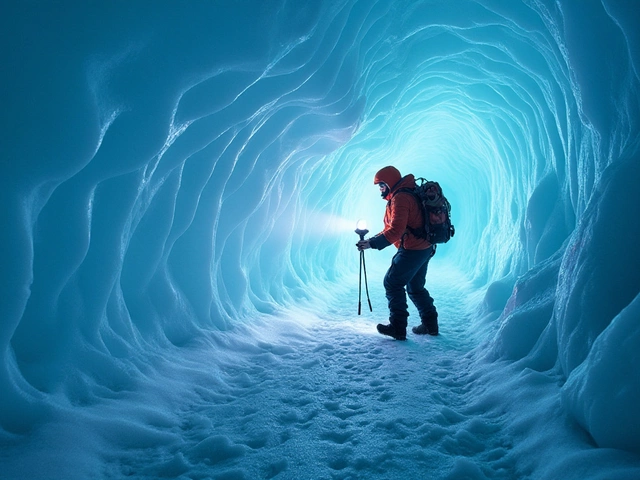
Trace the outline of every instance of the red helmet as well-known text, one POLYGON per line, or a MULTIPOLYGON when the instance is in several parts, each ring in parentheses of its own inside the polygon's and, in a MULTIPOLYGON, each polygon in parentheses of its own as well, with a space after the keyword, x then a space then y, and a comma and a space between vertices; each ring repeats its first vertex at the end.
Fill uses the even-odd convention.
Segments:
POLYGON ((400 172, 396 168, 392 166, 387 166, 379 170, 375 175, 374 180, 374 184, 385 183, 391 188, 397 184, 401 180, 402 176, 400 172))

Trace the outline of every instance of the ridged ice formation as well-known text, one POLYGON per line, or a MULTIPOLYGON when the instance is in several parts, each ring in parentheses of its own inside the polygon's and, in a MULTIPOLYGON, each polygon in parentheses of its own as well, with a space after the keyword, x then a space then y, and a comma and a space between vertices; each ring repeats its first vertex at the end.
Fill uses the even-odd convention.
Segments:
MULTIPOLYGON (((7 430, 20 431, 35 422, 47 393, 63 389, 76 402, 90 388, 127 382, 129 371, 148 346, 187 342, 203 328, 226 329, 257 311, 268 314, 297 301, 357 268, 352 230, 358 217, 378 221, 381 204, 372 182, 374 171, 386 165, 441 181, 453 205, 458 236, 445 251, 481 286, 491 284, 500 311, 518 275, 559 275, 558 291, 545 297, 546 320, 532 329, 531 349, 542 336, 544 366, 557 357, 566 377, 585 360, 596 338, 639 292, 638 273, 629 273, 606 306, 582 297, 600 295, 589 279, 589 255, 603 255, 612 237, 599 207, 624 210, 637 225, 637 186, 617 197, 612 185, 637 184, 638 84, 638 19, 633 2, 524 0, 518 1, 478 0, 442 1, 352 0, 309 2, 191 2, 189 9, 143 7, 140 2, 89 2, 59 16, 56 5, 25 3, 3 17, 5 71, 2 181, 0 348, 2 352, 0 422, 7 430), (583 313, 596 310, 597 320, 583 313)), ((513 351, 509 338, 521 331, 507 316, 536 295, 519 286, 501 318, 506 322, 494 344, 496 355, 522 359, 530 351, 513 351)), ((630 271, 638 272, 638 240, 614 244, 630 271)), ((624 236, 629 226, 615 216, 614 227, 624 236)))

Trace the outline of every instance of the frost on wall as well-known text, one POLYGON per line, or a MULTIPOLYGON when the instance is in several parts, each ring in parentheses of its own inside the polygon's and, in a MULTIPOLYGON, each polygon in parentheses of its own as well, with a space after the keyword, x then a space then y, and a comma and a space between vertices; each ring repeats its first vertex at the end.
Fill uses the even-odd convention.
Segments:
POLYGON ((496 321, 493 355, 549 369, 558 363, 567 382, 567 405, 598 441, 615 443, 597 433, 600 421, 577 405, 594 400, 590 366, 596 355, 611 355, 606 338, 616 338, 638 289, 634 215, 638 118, 636 10, 622 2, 537 2, 463 1, 452 7, 449 2, 329 1, 301 7, 289 1, 220 4, 198 3, 188 10, 156 9, 151 13, 136 5, 79 5, 63 16, 51 6, 17 5, 2 20, 7 37, 6 129, 3 137, 0 281, 1 425, 12 432, 30 427, 47 408, 46 396, 59 391, 81 404, 97 388, 123 388, 144 365, 142 352, 186 344, 204 329, 227 330, 257 313, 274 313, 340 281, 355 264, 345 252, 352 247, 351 219, 372 215, 375 194, 367 194, 374 171, 393 162, 403 171, 440 179, 456 209, 458 236, 446 253, 487 293, 486 304, 496 321))

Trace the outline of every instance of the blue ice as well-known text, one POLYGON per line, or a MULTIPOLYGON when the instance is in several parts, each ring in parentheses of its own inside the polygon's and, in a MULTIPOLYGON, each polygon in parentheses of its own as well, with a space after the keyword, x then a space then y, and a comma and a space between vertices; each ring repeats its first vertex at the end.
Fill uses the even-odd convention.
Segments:
POLYGON ((639 15, 633 0, 511 0, 332 0, 316 2, 246 0, 241 2, 15 2, 1 6, 3 117, 0 165, 0 434, 2 478, 349 479, 631 479, 640 478, 640 334, 640 276, 639 15), (440 336, 397 342, 377 335, 374 325, 387 320, 382 280, 394 249, 365 252, 372 308, 357 316, 358 268, 356 221, 365 218, 372 233, 381 231, 384 206, 372 177, 386 164, 441 183, 452 205, 456 236, 437 250, 426 281, 440 313, 440 336))

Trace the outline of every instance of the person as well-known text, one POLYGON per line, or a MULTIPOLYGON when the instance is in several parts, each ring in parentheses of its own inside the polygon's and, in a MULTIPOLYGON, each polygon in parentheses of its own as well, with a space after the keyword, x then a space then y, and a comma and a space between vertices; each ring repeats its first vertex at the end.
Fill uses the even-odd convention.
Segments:
POLYGON ((409 316, 406 293, 417 308, 422 323, 411 330, 417 335, 438 335, 438 314, 433 300, 425 286, 427 270, 430 259, 435 253, 435 247, 427 240, 412 233, 424 223, 422 211, 415 196, 409 190, 415 189, 415 177, 411 174, 404 176, 394 166, 387 166, 375 173, 374 182, 380 189, 382 198, 387 201, 384 219, 384 230, 373 237, 359 241, 356 245, 359 250, 371 248, 381 250, 392 244, 398 249, 384 278, 384 285, 389 311, 389 324, 377 324, 378 333, 392 337, 397 340, 406 340, 407 320, 409 316))

